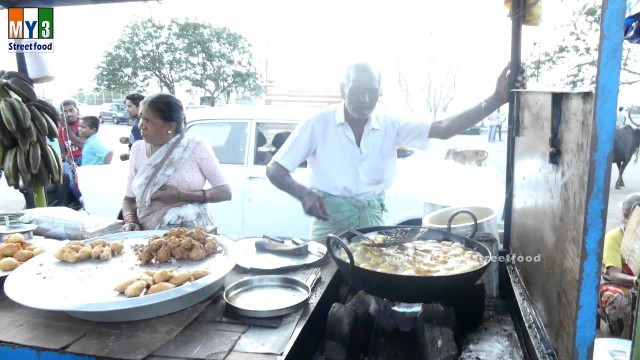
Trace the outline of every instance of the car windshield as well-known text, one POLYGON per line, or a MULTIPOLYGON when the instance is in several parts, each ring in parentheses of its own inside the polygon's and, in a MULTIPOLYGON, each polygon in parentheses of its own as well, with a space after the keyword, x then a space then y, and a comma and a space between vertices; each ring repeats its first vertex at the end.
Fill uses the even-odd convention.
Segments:
POLYGON ((113 104, 113 110, 120 111, 125 111, 125 107, 124 104, 113 104))

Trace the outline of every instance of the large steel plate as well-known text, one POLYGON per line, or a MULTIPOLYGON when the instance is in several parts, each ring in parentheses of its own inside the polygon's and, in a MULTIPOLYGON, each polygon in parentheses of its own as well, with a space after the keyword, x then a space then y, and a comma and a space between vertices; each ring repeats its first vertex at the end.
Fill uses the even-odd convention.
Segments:
POLYGON ((257 251, 255 247, 255 242, 265 240, 261 237, 248 238, 237 240, 235 243, 237 255, 237 262, 238 266, 251 270, 259 270, 266 271, 296 268, 313 264, 323 259, 327 251, 326 246, 314 241, 307 241, 309 252, 303 256, 298 256, 284 255, 271 252, 257 251))
POLYGON ((139 231, 114 234, 86 240, 86 243, 100 238, 110 242, 123 240, 124 248, 123 254, 113 257, 109 261, 89 260, 72 264, 59 261, 54 256, 54 252, 46 252, 20 266, 7 277, 4 288, 8 297, 20 304, 37 309, 67 312, 71 316, 93 321, 112 322, 128 321, 146 319, 164 315, 178 311, 193 305, 209 297, 223 285, 225 277, 235 265, 232 240, 215 235, 224 253, 214 254, 200 261, 176 260, 160 264, 139 265, 132 246, 139 244, 147 244, 149 236, 162 235, 167 231, 139 231), (210 271, 208 275, 196 281, 159 293, 129 298, 113 290, 117 284, 140 275, 147 269, 155 270, 168 269, 193 270, 202 269, 210 271))

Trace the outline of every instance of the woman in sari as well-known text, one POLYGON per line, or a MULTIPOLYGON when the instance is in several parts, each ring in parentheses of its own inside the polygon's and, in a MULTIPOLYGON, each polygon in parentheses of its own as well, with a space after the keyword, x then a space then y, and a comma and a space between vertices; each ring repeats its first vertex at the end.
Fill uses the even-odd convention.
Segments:
POLYGON ((638 287, 638 278, 624 261, 621 254, 621 245, 624 234, 626 223, 632 211, 640 202, 640 193, 635 193, 627 196, 623 201, 622 207, 623 215, 623 225, 608 232, 605 236, 603 252, 603 262, 602 266, 603 274, 599 292, 600 298, 598 312, 607 324, 610 335, 627 339, 630 339, 632 308, 632 289, 638 287))
POLYGON ((140 120, 139 125, 143 139, 133 144, 130 155, 130 168, 126 195, 123 202, 124 231, 163 229, 181 226, 188 227, 215 225, 206 204, 231 200, 231 191, 221 171, 220 164, 211 147, 204 139, 184 133, 184 114, 181 102, 174 95, 160 93, 146 98, 140 103, 140 120), (212 186, 203 191, 205 180, 212 186))

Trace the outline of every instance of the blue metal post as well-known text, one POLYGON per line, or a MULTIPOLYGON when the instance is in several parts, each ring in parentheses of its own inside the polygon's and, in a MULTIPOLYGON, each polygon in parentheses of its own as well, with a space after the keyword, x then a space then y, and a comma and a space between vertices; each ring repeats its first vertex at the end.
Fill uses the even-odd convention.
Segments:
POLYGON ((624 0, 604 0, 602 6, 599 48, 593 118, 594 129, 591 144, 591 150, 584 234, 582 243, 576 327, 573 355, 574 359, 591 359, 593 355, 593 344, 595 339, 596 315, 598 300, 598 289, 601 267, 602 248, 605 229, 615 122, 620 74, 624 16, 626 4, 624 0))

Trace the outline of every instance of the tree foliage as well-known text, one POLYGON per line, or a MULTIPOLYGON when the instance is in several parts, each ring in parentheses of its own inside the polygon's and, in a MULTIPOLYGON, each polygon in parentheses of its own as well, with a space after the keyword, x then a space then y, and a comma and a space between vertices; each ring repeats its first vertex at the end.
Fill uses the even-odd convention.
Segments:
POLYGON ((217 99, 224 98, 228 103, 231 93, 257 92, 258 88, 258 76, 252 64, 252 56, 249 43, 242 35, 235 33, 224 27, 218 28, 205 24, 188 21, 181 24, 175 36, 183 40, 183 52, 186 57, 185 62, 185 69, 180 78, 192 86, 203 90, 211 99, 211 105, 215 105, 217 99))
POLYGON ((224 99, 228 102, 231 94, 255 94, 260 92, 259 77, 252 64, 252 56, 250 44, 242 35, 231 31, 227 28, 219 28, 206 24, 190 21, 180 21, 173 19, 165 25, 150 19, 129 25, 113 49, 105 52, 103 60, 99 66, 96 81, 100 89, 115 90, 128 90, 146 87, 150 81, 155 81, 163 89, 174 94, 178 84, 183 83, 190 87, 203 90, 205 94, 211 97, 213 106, 217 99, 224 99))
MULTIPOLYGON (((537 44, 533 54, 537 54, 537 58, 524 64, 528 72, 541 86, 556 86, 560 83, 571 89, 584 88, 592 88, 595 84, 597 66, 601 11, 601 2, 597 0, 588 0, 579 7, 567 21, 554 31, 554 40, 550 43, 537 44)), ((640 82, 639 61, 639 48, 624 42, 621 66, 621 85, 627 85, 640 82)))

